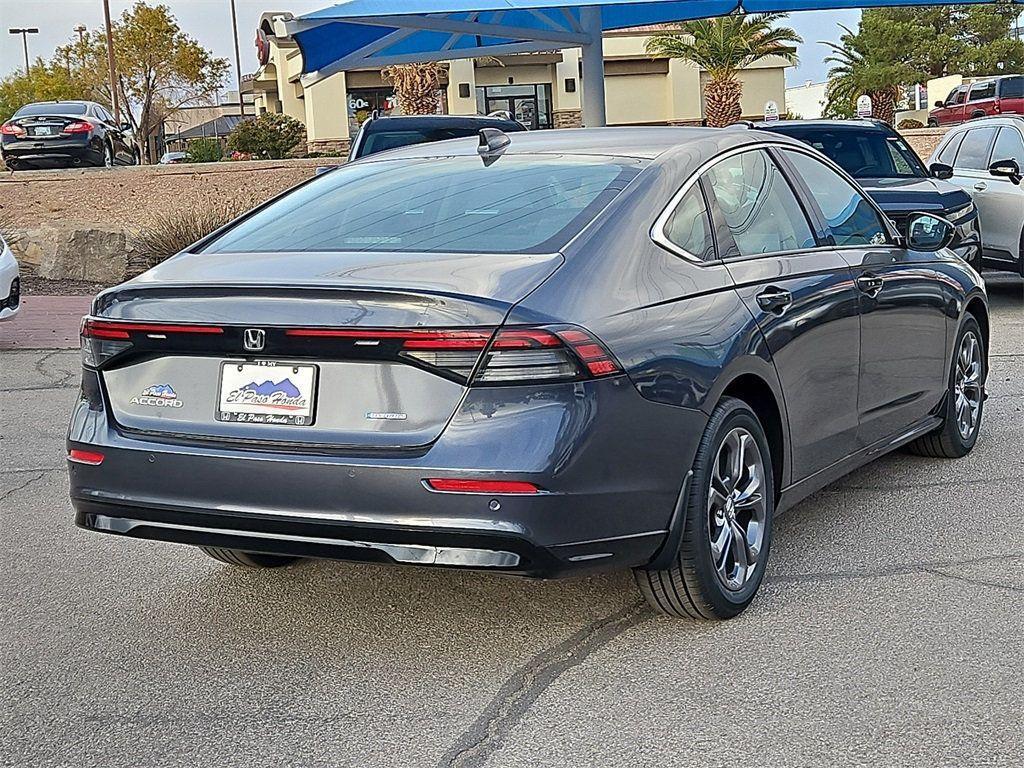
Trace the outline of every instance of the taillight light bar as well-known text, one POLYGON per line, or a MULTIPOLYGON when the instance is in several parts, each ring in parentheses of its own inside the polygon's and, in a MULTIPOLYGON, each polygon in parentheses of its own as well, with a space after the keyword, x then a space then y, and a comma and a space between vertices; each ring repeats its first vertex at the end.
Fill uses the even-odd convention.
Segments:
POLYGON ((540 487, 530 482, 522 481, 467 479, 439 478, 431 478, 423 481, 429 490, 447 493, 510 495, 530 495, 544 493, 540 487))
POLYGON ((87 338, 126 340, 130 339, 132 332, 163 335, 174 334, 224 334, 224 328, 217 326, 142 323, 96 320, 89 318, 83 318, 81 329, 81 336, 87 338))

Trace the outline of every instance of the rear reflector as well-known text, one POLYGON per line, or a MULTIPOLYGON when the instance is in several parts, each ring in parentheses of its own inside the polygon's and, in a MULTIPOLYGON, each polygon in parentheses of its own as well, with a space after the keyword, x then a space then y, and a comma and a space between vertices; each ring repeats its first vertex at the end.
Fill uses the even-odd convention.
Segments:
POLYGON ((77 449, 71 449, 68 454, 69 461, 82 464, 97 466, 103 463, 105 456, 101 453, 88 451, 77 449))
POLYGON ((452 493, 467 493, 521 495, 541 493, 541 489, 533 483, 521 481, 455 479, 428 479, 424 482, 430 490, 452 493))

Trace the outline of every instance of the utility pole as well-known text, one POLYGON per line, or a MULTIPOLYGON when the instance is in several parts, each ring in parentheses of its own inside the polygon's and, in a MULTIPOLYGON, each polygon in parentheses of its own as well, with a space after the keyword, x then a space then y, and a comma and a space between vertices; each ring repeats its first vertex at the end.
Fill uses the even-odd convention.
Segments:
POLYGON ((84 35, 87 30, 86 24, 78 23, 72 30, 77 33, 79 37, 80 44, 84 44, 84 35))
POLYGON ((113 115, 116 123, 120 126, 121 120, 117 84, 116 80, 115 63, 113 44, 113 38, 109 5, 109 0, 103 0, 106 34, 106 41, 108 65, 109 85, 111 92, 113 115))
POLYGON ((236 9, 235 0, 230 0, 231 15, 236 69, 237 87, 237 91, 239 103, 239 114, 244 116, 244 104, 242 94, 242 74, 240 64, 240 58, 236 9))
POLYGON ((30 75, 30 65, 27 41, 27 34, 39 34, 39 28, 9 28, 9 33, 13 35, 20 34, 23 40, 24 62, 26 76, 30 75))

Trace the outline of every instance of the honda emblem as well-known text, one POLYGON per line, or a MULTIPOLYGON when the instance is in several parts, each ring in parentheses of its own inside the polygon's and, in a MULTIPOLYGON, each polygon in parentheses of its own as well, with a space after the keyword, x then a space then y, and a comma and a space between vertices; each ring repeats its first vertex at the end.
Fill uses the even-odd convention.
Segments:
POLYGON ((243 341, 244 349, 248 351, 263 351, 265 344, 265 330, 253 328, 249 328, 244 330, 243 341))

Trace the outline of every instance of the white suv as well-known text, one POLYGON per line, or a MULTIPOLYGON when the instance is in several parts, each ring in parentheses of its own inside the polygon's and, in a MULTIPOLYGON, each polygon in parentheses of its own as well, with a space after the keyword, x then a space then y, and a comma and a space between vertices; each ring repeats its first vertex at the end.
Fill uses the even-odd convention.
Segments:
POLYGON ((0 236, 0 321, 11 319, 18 311, 20 307, 20 289, 19 266, 6 242, 0 236))

